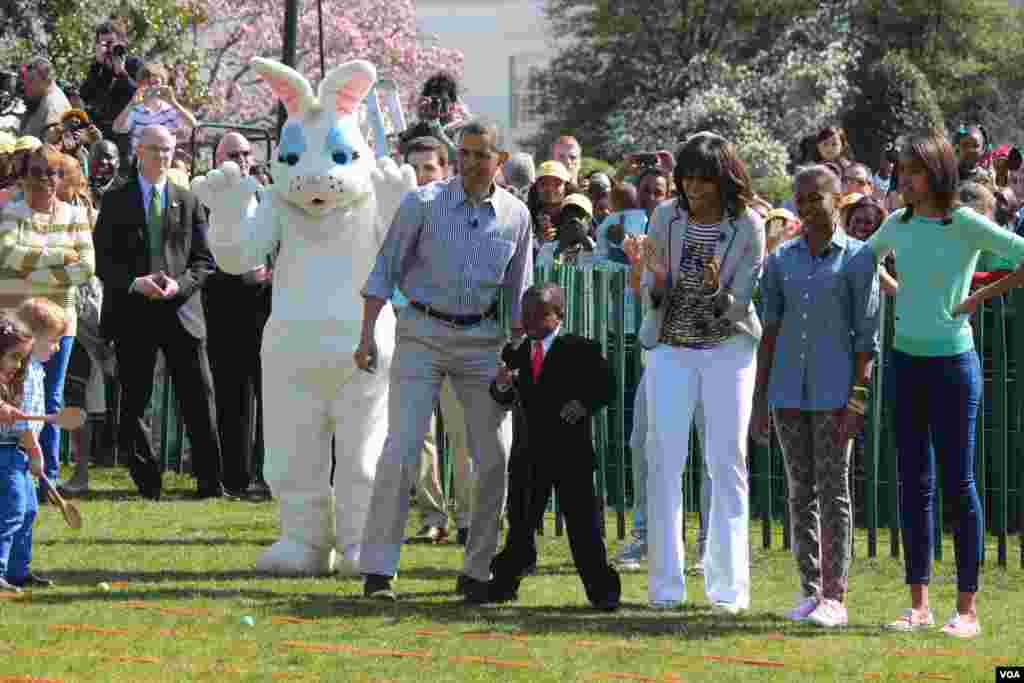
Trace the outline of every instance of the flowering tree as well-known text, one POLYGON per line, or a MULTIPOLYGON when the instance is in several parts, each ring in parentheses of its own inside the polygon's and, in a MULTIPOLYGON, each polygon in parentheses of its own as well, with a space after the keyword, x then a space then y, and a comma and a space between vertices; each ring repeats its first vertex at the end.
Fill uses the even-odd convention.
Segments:
MULTIPOLYGON (((415 23, 415 10, 413 0, 323 0, 324 60, 327 70, 349 59, 365 59, 377 66, 379 77, 394 79, 398 84, 406 111, 412 111, 415 94, 424 80, 437 71, 445 70, 457 78, 462 75, 463 57, 461 51, 442 47, 418 34, 415 23)), ((281 0, 205 0, 208 20, 206 37, 207 49, 206 73, 210 96, 201 111, 205 120, 252 123, 269 121, 273 111, 274 99, 269 90, 248 67, 253 56, 281 59, 283 12, 281 0)), ((300 4, 297 37, 298 52, 296 70, 315 82, 320 77, 320 61, 317 4, 310 0, 300 4)))

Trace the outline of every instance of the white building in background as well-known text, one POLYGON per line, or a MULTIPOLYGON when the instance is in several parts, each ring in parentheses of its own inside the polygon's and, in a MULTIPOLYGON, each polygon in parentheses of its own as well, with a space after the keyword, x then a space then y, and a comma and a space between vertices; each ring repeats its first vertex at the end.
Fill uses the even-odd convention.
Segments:
POLYGON ((544 0, 416 0, 417 26, 422 33, 436 36, 440 45, 460 49, 465 55, 464 77, 461 82, 464 100, 472 112, 489 116, 504 126, 513 147, 518 148, 519 141, 535 133, 540 122, 533 111, 534 98, 529 91, 529 75, 547 64, 554 53, 554 38, 550 33, 543 11, 544 0))

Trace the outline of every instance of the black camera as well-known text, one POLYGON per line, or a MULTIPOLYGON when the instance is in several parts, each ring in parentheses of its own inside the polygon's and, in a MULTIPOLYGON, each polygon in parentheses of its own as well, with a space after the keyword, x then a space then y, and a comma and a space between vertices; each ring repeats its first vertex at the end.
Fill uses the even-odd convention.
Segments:
POLYGON ((647 152, 635 153, 632 158, 639 167, 644 168, 657 168, 659 164, 659 159, 657 153, 647 152))
POLYGON ((443 96, 431 96, 425 98, 421 107, 421 116, 428 119, 442 119, 447 118, 450 105, 448 98, 443 96))
POLYGON ((0 71, 0 116, 8 114, 23 96, 23 85, 17 73, 12 71, 0 71))
POLYGON ((114 58, 122 59, 126 57, 127 53, 127 46, 123 44, 114 44, 110 49, 110 55, 114 58))
POLYGON ((900 151, 896 141, 888 141, 884 148, 884 152, 886 160, 894 164, 898 162, 899 155, 900 151))
POLYGON ((1007 169, 1015 172, 1021 169, 1022 165, 1024 165, 1024 156, 1020 147, 1012 147, 1008 154, 1007 161, 1007 169))

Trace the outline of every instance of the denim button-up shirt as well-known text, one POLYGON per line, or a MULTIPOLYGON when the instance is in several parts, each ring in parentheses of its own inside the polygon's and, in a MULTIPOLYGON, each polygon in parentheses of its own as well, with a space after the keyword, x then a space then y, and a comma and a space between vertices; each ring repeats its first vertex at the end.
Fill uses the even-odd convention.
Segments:
POLYGON ((848 402, 853 376, 855 352, 877 352, 879 345, 879 286, 876 264, 866 244, 837 229, 826 251, 819 257, 813 256, 804 237, 785 242, 767 257, 761 284, 764 323, 779 326, 767 393, 769 404, 775 408, 788 408, 819 411, 841 408, 848 402))

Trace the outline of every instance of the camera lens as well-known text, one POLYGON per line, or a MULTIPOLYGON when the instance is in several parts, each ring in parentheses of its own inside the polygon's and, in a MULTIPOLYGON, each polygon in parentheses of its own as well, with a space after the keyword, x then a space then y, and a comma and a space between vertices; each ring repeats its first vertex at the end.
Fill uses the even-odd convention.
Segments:
POLYGON ((126 46, 122 44, 115 44, 111 49, 111 53, 113 57, 121 58, 125 56, 127 52, 126 46))

